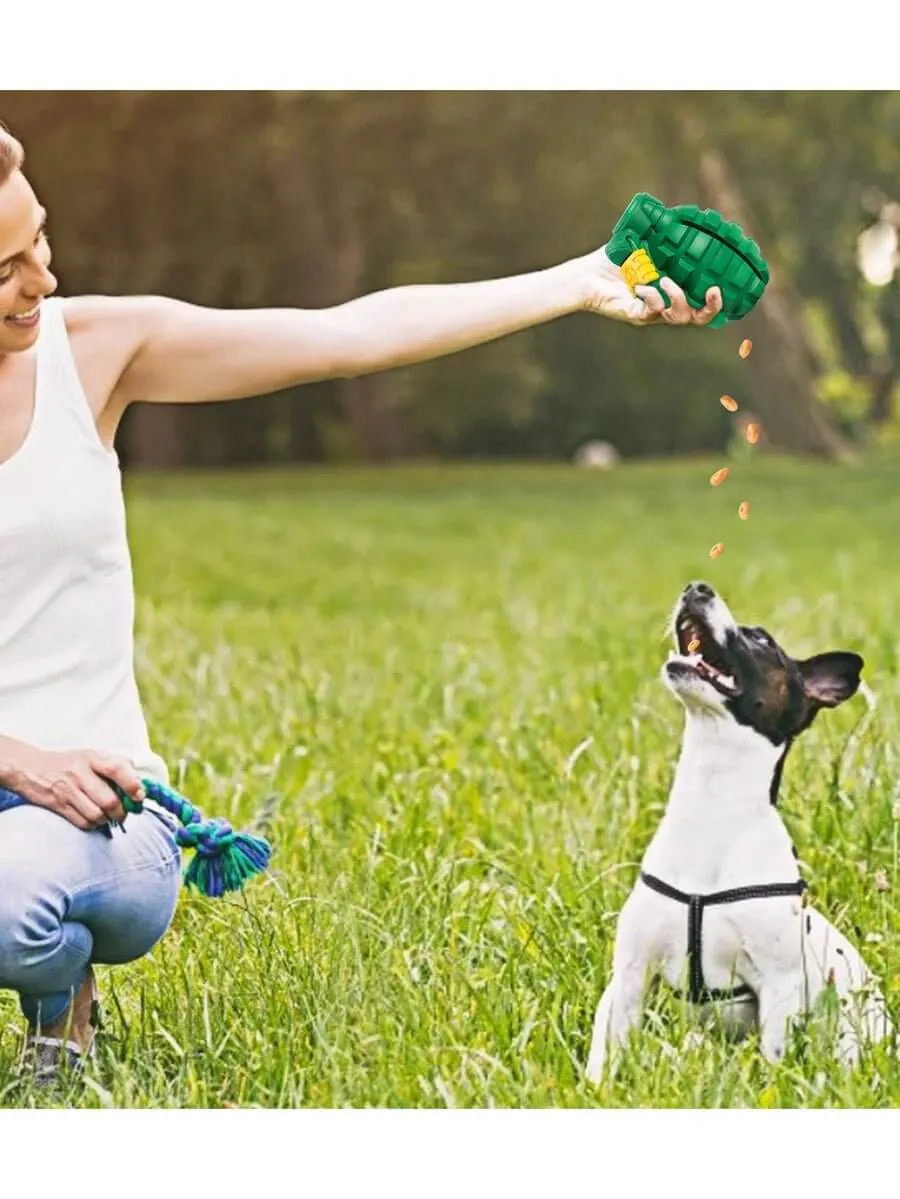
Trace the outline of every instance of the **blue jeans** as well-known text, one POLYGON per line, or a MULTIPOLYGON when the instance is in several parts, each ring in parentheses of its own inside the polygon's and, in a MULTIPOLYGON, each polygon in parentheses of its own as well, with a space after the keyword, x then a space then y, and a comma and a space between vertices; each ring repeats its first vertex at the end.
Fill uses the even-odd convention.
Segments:
POLYGON ((127 818, 124 830, 84 832, 50 810, 28 805, 0 811, 0 987, 18 992, 23 1013, 32 1025, 48 1026, 63 1016, 92 963, 118 964, 141 958, 160 940, 174 914, 180 883, 180 853, 169 818, 148 808, 127 818))

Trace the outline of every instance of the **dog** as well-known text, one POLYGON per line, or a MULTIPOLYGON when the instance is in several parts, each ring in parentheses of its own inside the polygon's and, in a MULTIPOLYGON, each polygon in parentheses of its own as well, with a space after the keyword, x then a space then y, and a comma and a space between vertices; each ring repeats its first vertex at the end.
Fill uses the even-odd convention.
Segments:
POLYGON ((844 703, 859 689, 863 658, 852 652, 828 652, 798 661, 789 656, 763 627, 738 626, 724 601, 704 582, 688 584, 675 606, 672 623, 675 651, 662 668, 661 678, 686 709, 683 741, 665 813, 642 861, 640 877, 620 913, 615 940, 612 977, 597 1007, 586 1071, 589 1082, 599 1082, 609 1061, 640 1022, 646 987, 660 978, 677 990, 687 981, 686 996, 703 1017, 718 1011, 726 1031, 737 1036, 758 1030, 762 1054, 773 1064, 783 1059, 792 1018, 811 1011, 824 992, 837 997, 837 1055, 847 1066, 857 1063, 862 1043, 882 1040, 892 1030, 884 1000, 859 952, 822 915, 806 904, 796 853, 775 803, 786 756, 795 739, 810 726, 820 710, 844 703))

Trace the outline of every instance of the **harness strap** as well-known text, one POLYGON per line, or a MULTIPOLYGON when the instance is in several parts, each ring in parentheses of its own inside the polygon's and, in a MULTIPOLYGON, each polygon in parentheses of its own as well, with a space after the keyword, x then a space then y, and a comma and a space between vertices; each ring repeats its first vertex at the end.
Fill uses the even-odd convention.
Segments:
POLYGON ((691 894, 680 890, 645 872, 640 872, 641 881, 651 889, 664 896, 687 906, 688 910, 687 954, 689 969, 689 985, 688 998, 693 1004, 734 999, 754 994, 752 988, 745 984, 729 989, 708 988, 705 984, 702 968, 702 921, 705 907, 759 898, 800 895, 808 888, 804 879, 798 879, 790 883, 759 884, 704 894, 691 894))

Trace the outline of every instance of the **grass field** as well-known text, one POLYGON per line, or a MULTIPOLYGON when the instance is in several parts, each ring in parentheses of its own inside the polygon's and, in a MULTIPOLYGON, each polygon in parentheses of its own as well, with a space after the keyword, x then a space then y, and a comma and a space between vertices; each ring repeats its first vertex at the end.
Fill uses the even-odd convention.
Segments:
MULTIPOLYGON (((764 1064, 752 1040, 737 1048, 716 1041, 681 1052, 687 1026, 676 1003, 663 997, 651 1011, 617 1082, 596 1092, 581 1079, 593 1011, 607 977, 616 917, 665 801, 680 734, 680 708, 658 682, 665 619, 683 583, 702 576, 721 588, 739 618, 765 624, 795 655, 835 647, 861 651, 878 705, 871 716, 862 697, 822 718, 791 755, 781 803, 818 905, 863 948, 899 1011, 898 830, 891 811, 900 798, 898 512, 896 469, 827 468, 759 461, 735 468, 725 487, 707 486, 712 463, 633 466, 604 476, 554 468, 470 468, 128 481, 130 524, 138 591, 138 665, 151 731, 179 786, 206 811, 246 824, 273 796, 274 871, 236 899, 215 902, 184 894, 172 931, 146 960, 102 974, 107 1032, 92 1080, 67 1102, 89 1106, 888 1106, 900 1103, 900 1067, 886 1049, 846 1076, 818 1051, 795 1049, 779 1069, 764 1064), (753 506, 746 524, 735 513, 743 498, 753 506), (706 551, 719 540, 727 549, 714 563, 706 551)), ((19 1024, 11 995, 0 996, 0 1088, 17 1060, 19 1024)), ((47 1102, 5 1086, 2 1104, 47 1102)))

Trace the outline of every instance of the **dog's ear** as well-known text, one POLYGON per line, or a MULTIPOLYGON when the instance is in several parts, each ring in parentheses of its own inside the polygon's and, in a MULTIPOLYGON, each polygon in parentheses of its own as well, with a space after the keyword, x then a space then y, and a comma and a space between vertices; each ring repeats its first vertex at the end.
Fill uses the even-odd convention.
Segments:
POLYGON ((852 697, 860 686, 860 675, 864 665, 864 659, 857 654, 844 651, 835 651, 816 655, 797 664, 803 678, 805 691, 808 698, 819 706, 833 708, 852 697))

